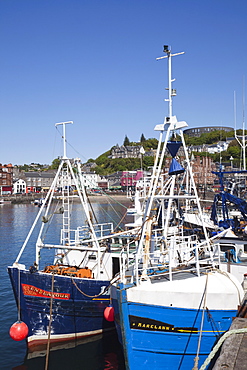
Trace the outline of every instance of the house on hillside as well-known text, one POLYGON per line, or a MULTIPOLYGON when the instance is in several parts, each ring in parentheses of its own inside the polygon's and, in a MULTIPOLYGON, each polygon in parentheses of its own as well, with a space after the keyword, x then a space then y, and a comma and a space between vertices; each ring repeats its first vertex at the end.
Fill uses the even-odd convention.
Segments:
POLYGON ((84 163, 81 168, 82 171, 86 173, 92 173, 93 168, 95 168, 97 166, 95 162, 86 162, 88 163, 84 163))
POLYGON ((108 157, 113 159, 118 158, 141 158, 142 154, 143 154, 144 150, 142 146, 123 146, 125 145, 119 146, 117 143, 117 145, 113 147, 111 151, 111 155, 108 157))
POLYGON ((219 141, 218 143, 210 145, 208 145, 208 149, 207 152, 211 154, 217 153, 221 153, 222 151, 226 151, 229 145, 229 140, 228 142, 224 141, 219 141))
POLYGON ((189 148, 189 152, 196 152, 200 153, 203 152, 208 152, 208 146, 207 144, 204 144, 200 145, 190 145, 189 148))

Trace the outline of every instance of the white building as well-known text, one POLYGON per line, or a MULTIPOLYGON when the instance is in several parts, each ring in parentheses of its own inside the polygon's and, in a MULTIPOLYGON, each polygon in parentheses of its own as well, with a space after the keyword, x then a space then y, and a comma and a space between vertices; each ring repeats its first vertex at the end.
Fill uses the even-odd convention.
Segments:
POLYGON ((13 184, 13 194, 22 193, 26 193, 26 183, 23 179, 20 179, 16 180, 13 184))
POLYGON ((93 173, 82 173, 82 185, 83 185, 88 189, 94 189, 98 187, 98 182, 100 178, 97 174, 93 173))
POLYGON ((220 141, 216 144, 213 144, 208 146, 208 153, 214 154, 215 153, 221 153, 222 151, 226 151, 229 145, 229 142, 224 141, 220 141))

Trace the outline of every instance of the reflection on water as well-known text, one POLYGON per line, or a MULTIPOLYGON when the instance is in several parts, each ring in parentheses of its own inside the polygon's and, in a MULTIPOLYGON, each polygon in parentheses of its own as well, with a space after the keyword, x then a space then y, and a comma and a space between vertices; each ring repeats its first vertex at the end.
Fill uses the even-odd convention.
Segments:
MULTIPOLYGON (((113 334, 108 334, 105 336, 99 336, 93 340, 86 340, 83 344, 75 343, 58 347, 54 350, 50 351, 48 359, 49 370, 63 370, 67 369, 72 370, 102 370, 125 370, 123 356, 120 346, 115 332, 113 334)), ((26 355, 24 363, 14 368, 16 370, 44 370, 46 363, 46 350, 38 352, 34 352, 26 355)))
MULTIPOLYGON (((15 205, 7 204, 0 207, 0 314, 0 331, 1 345, 0 370, 6 370, 17 369, 21 370, 32 369, 34 370, 45 369, 45 364, 46 352, 39 353, 26 354, 26 341, 16 342, 9 337, 9 328, 17 319, 17 311, 11 286, 7 271, 7 266, 13 264, 37 214, 40 209, 30 204, 23 204, 15 205)), ((103 369, 107 370, 114 369, 124 369, 122 352, 115 333, 83 344, 73 343, 71 348, 52 350, 49 355, 49 370, 74 370, 78 369, 93 370, 103 369)), ((99 222, 108 222, 114 219, 116 225, 119 221, 125 212, 125 208, 118 204, 116 209, 110 204, 103 204, 99 205, 95 203, 93 208, 99 222)), ((37 230, 30 242, 30 246, 25 252, 20 262, 24 263, 28 266, 33 264, 35 253, 35 245, 37 234, 37 230)), ((73 222, 78 225, 78 220, 83 224, 81 211, 79 209, 78 205, 75 205, 75 211, 72 216, 73 222)), ((44 256, 43 263, 50 263, 53 254, 44 256)), ((48 234, 53 238, 55 238, 54 230, 48 230, 48 234)), ((57 231, 61 224, 57 217, 57 231)))

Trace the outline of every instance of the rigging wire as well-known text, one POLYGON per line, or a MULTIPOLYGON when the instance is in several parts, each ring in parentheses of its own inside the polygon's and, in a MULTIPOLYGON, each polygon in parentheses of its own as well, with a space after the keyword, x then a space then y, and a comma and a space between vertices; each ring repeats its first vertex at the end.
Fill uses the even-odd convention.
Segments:
MULTIPOLYGON (((81 153, 75 149, 72 145, 72 144, 69 143, 67 139, 65 139, 66 144, 70 146, 79 156, 86 160, 88 159, 81 153)), ((60 135, 63 140, 63 135, 59 130, 57 125, 56 128, 56 129, 60 135)))

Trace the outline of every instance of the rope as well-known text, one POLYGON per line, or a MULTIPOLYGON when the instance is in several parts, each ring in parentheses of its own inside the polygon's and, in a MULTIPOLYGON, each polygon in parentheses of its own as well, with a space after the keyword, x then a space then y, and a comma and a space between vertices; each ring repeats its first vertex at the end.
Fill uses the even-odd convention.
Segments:
POLYGON ((121 219, 115 227, 114 230, 118 230, 117 229, 122 222, 125 217, 126 217, 127 211, 126 209, 126 211, 121 219))
MULTIPOLYGON (((181 359, 180 358, 180 362, 179 365, 178 370, 180 370, 186 353, 191 337, 192 333, 192 331, 191 331, 185 347, 184 352, 181 359)), ((206 286, 205 287, 205 288, 201 298, 201 301, 200 301, 198 309, 195 316, 194 321, 192 325, 193 328, 195 324, 201 308, 202 303, 204 298, 206 286)))
POLYGON ((194 359, 194 368, 193 366, 192 370, 198 370, 199 356, 201 342, 203 327, 204 321, 204 317, 206 306, 207 289, 208 281, 208 277, 209 275, 207 273, 206 280, 205 288, 204 301, 202 313, 202 317, 200 331, 199 335, 197 351, 196 356, 194 359))
POLYGON ((21 288, 20 277, 20 270, 18 267, 18 319, 19 323, 21 320, 21 316, 20 301, 20 292, 21 288))
POLYGON ((217 343, 213 348, 209 355, 202 365, 199 370, 205 370, 206 368, 214 357, 217 352, 223 343, 230 335, 234 334, 238 334, 247 333, 247 328, 243 328, 241 329, 237 329, 228 331, 221 337, 217 343))
POLYGON ((74 278, 71 278, 72 282, 75 286, 78 291, 85 296, 89 298, 96 298, 104 294, 108 289, 111 285, 111 283, 102 291, 104 292, 102 292, 97 295, 91 296, 82 291, 77 285, 73 279, 74 278))
POLYGON ((236 288, 237 290, 239 302, 240 305, 241 301, 240 292, 237 285, 236 284, 231 278, 229 274, 224 271, 220 270, 216 270, 219 272, 223 275, 227 277, 228 277, 228 278, 233 284, 236 288))
POLYGON ((52 307, 53 301, 54 283, 54 272, 52 275, 52 285, 51 292, 50 309, 50 313, 49 311, 50 316, 48 332, 48 340, 47 344, 46 357, 45 370, 49 369, 48 368, 49 359, 50 345, 50 336, 51 332, 52 314, 52 307))
POLYGON ((215 334, 217 331, 217 334, 218 332, 217 337, 220 337, 221 333, 220 334, 219 328, 214 320, 214 319, 211 313, 210 314, 210 310, 206 307, 207 316, 207 320, 211 323, 211 326, 215 334))

